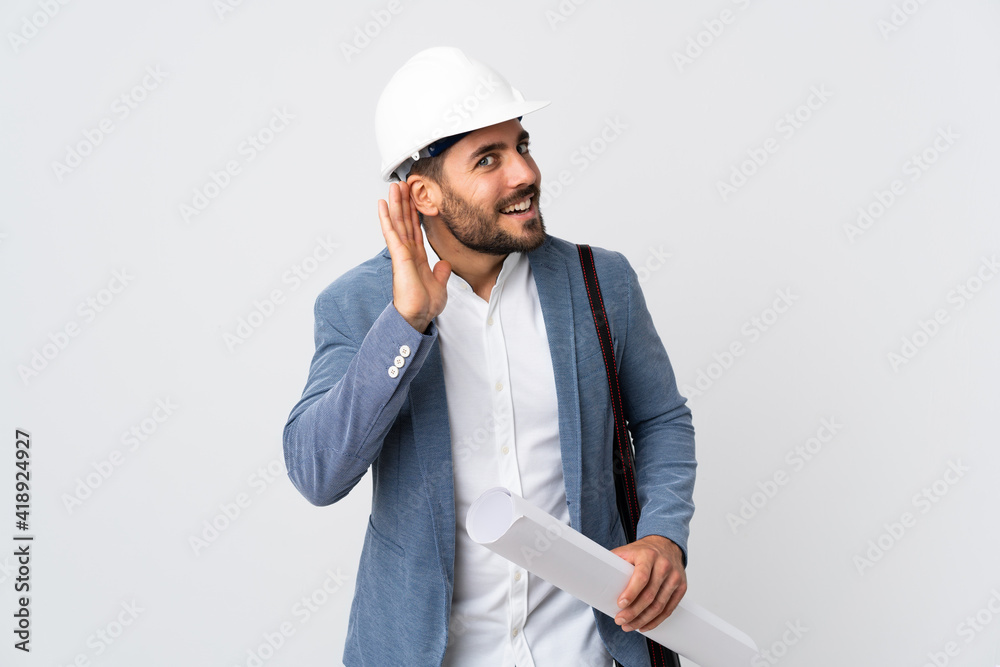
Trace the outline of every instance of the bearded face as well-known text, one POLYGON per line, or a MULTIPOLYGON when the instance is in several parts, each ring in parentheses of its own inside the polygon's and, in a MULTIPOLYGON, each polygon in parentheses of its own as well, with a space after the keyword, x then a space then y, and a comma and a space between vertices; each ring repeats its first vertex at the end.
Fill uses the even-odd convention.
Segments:
POLYGON ((544 242, 546 235, 543 218, 538 206, 538 188, 534 185, 528 186, 498 205, 477 204, 462 198, 445 183, 441 183, 443 200, 439 207, 438 216, 457 240, 467 247, 478 252, 501 256, 514 252, 528 252, 538 247, 544 242), (523 211, 514 210, 511 214, 500 212, 518 205, 525 206, 525 201, 528 208, 523 211))

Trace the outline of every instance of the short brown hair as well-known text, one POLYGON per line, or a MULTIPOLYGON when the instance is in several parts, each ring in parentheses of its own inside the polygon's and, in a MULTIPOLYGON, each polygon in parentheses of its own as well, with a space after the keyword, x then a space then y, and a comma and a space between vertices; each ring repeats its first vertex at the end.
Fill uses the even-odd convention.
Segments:
POLYGON ((410 169, 407 175, 419 175, 429 178, 440 185, 443 171, 443 158, 447 150, 433 157, 422 157, 411 165, 410 169))

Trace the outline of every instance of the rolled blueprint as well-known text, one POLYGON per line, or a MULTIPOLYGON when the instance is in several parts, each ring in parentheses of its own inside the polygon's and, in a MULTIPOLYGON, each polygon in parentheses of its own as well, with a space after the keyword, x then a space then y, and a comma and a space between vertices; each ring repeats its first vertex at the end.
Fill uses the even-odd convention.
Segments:
MULTIPOLYGON (((625 588, 634 568, 631 564, 507 489, 498 487, 485 492, 473 503, 467 515, 467 531, 473 540, 613 618, 620 610, 617 604, 618 597, 625 588)), ((758 649, 750 637, 703 608, 683 599, 670 616, 654 629, 643 634, 702 667, 747 667, 758 649)))

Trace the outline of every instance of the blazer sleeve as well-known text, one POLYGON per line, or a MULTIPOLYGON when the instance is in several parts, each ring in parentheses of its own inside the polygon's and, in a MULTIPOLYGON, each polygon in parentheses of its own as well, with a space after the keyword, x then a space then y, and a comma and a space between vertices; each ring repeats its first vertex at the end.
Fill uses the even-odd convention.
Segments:
POLYGON ((641 510, 637 533, 638 538, 653 534, 661 535, 675 542, 683 552, 685 566, 687 562, 687 543, 690 521, 694 513, 693 494, 696 467, 694 431, 690 410, 684 397, 680 395, 668 355, 656 331, 639 284, 637 275, 623 255, 617 253, 623 263, 627 276, 627 315, 625 339, 619 364, 619 373, 626 419, 634 443, 637 492, 641 510))
MULTIPOLYGON (((425 334, 416 331, 398 312, 390 302, 360 338, 351 325, 358 326, 359 316, 348 317, 345 312, 353 300, 367 298, 370 294, 344 294, 328 288, 315 302, 315 351, 303 395, 291 412, 283 432, 284 457, 289 476, 295 487, 314 505, 329 505, 344 497, 360 480, 379 455, 385 437, 405 401, 409 384, 420 368, 438 334, 433 321, 425 334), (403 360, 402 366, 396 367, 397 356, 403 360)), ((361 310, 355 302, 353 314, 361 310)))

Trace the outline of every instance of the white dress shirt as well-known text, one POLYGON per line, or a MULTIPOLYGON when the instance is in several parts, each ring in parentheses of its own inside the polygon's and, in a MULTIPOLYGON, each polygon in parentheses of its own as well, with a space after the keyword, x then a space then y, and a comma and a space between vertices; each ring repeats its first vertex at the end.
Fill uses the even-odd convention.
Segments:
MULTIPOLYGON (((456 512, 455 583, 444 666, 548 667, 565 665, 607 667, 613 662, 602 643, 591 607, 470 540, 464 523, 470 506, 485 490, 504 485, 569 525, 559 439, 556 389, 548 341, 535 283, 528 260, 519 253, 511 253, 505 260, 488 302, 474 293, 469 283, 453 273, 449 279, 447 306, 437 318, 453 453, 456 512)), ((432 268, 439 258, 425 240, 428 258, 432 268)))

